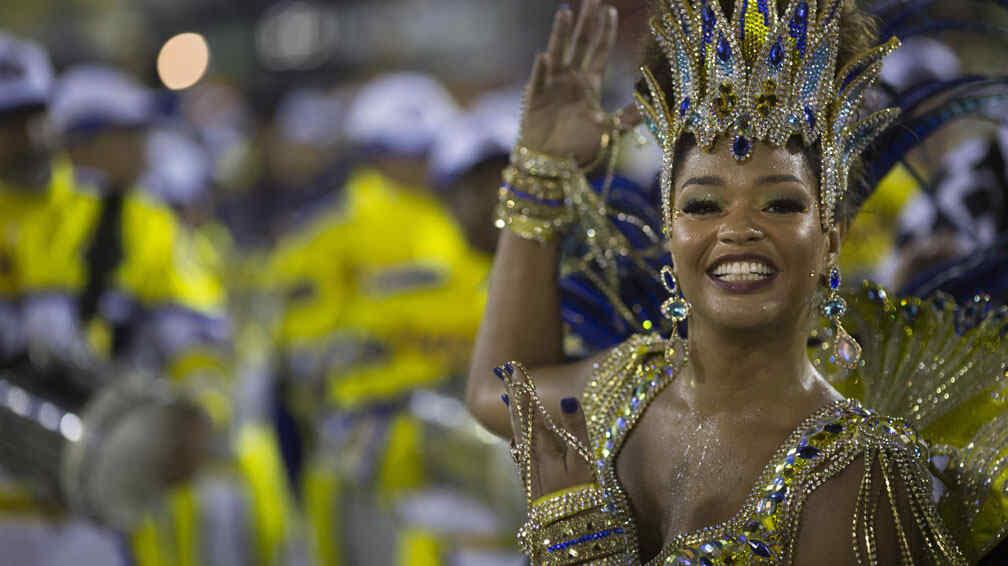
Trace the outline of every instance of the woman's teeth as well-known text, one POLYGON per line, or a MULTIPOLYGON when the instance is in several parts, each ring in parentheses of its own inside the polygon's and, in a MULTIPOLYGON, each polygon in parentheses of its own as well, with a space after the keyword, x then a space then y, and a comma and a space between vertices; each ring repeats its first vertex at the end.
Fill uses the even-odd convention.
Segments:
POLYGON ((718 265, 711 274, 721 280, 733 282, 740 281, 753 281, 765 279, 771 276, 774 272, 772 268, 766 264, 761 262, 731 262, 718 265))

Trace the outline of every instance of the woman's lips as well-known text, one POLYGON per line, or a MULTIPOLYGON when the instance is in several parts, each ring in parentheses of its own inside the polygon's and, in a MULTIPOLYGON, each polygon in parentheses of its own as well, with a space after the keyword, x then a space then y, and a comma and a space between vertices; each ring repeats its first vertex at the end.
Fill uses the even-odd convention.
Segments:
POLYGON ((729 292, 741 294, 752 293, 767 287, 777 278, 777 272, 752 279, 741 279, 731 280, 708 273, 707 277, 718 287, 729 292))

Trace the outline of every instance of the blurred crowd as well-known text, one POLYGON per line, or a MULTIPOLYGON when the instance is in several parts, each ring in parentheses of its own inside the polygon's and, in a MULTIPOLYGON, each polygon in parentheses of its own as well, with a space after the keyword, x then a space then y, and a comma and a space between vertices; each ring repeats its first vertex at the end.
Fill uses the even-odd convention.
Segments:
MULTIPOLYGON (((66 385, 93 374, 102 389, 119 380, 163 386, 192 400, 207 417, 208 429, 169 422, 183 432, 156 471, 120 455, 90 469, 107 471, 94 482, 127 482, 139 498, 118 500, 118 487, 89 487, 90 503, 68 488, 64 462, 54 485, 39 485, 30 439, 0 450, 0 563, 160 566, 164 565, 521 564, 512 535, 524 511, 506 447, 473 423, 459 399, 470 347, 481 317, 496 236, 491 217, 502 170, 518 134, 522 75, 508 72, 478 88, 443 83, 433 74, 408 71, 357 73, 304 88, 293 81, 264 110, 240 84, 211 76, 178 92, 154 88, 124 66, 86 61, 55 70, 45 45, 3 32, 0 48, 0 412, 61 434, 66 444, 81 443, 100 419, 52 419, 45 410, 76 394, 81 413, 94 414, 94 394, 66 385)), ((950 131, 930 145, 938 160, 924 154, 887 176, 850 232, 842 269, 912 293, 942 288, 965 298, 984 288, 1008 296, 1005 260, 1008 229, 1008 130, 984 123, 950 131)), ((887 64, 884 79, 893 89, 961 73, 962 54, 931 40, 903 48, 887 64)), ((616 172, 624 183, 652 186, 661 163, 657 148, 642 133, 625 137, 616 172)), ((636 55, 630 42, 616 68, 632 69, 636 55)), ((625 100, 633 79, 617 84, 610 98, 625 100)), ((159 436, 122 440, 135 451, 159 436)))

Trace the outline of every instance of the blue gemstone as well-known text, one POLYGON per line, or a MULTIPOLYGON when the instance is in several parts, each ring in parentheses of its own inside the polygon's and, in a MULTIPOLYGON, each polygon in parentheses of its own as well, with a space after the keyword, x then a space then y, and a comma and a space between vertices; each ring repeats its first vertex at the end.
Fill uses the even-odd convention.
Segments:
POLYGON ((793 454, 789 454, 785 459, 785 463, 789 465, 793 465, 795 461, 795 455, 793 454))
POLYGON ((700 557, 698 560, 698 564, 702 566, 713 566, 713 562, 709 559, 705 557, 700 557))
POLYGON ((846 313, 847 307, 846 302, 842 297, 828 301, 823 307, 823 311, 827 318, 834 318, 844 316, 846 313))
POLYGON ((663 283, 666 287, 666 289, 671 293, 675 293, 677 286, 677 282, 674 276, 674 273, 669 269, 663 269, 661 272, 663 283))
POLYGON ((783 61, 784 55, 784 51, 779 38, 778 40, 773 46, 770 51, 769 56, 769 60, 771 64, 775 65, 779 65, 783 61))
POLYGON ((798 456, 804 459, 810 459, 814 458, 820 454, 820 450, 811 445, 807 445, 802 447, 798 451, 798 456))
POLYGON ((735 156, 739 158, 743 158, 748 156, 751 150, 751 143, 745 136, 737 136, 734 141, 732 149, 735 156))
POLYGON ((843 426, 839 423, 829 423, 823 426, 823 430, 833 434, 838 434, 842 432, 843 426))
POLYGON ((795 16, 798 20, 803 22, 807 20, 808 10, 808 2, 800 2, 796 8, 795 12, 795 16))
POLYGON ((831 289, 835 290, 839 288, 841 284, 841 275, 838 269, 832 268, 830 273, 829 284, 831 289))
POLYGON ((514 372, 513 364, 510 362, 506 362, 503 367, 505 371, 509 374, 513 374, 514 372))
POLYGON ((616 422, 616 426, 621 430, 625 429, 626 425, 626 421, 622 416, 617 418, 616 422))
POLYGON ((720 35, 718 41, 716 49, 718 58, 723 62, 728 62, 730 59, 732 54, 730 45, 726 38, 722 35, 720 35))
POLYGON ((686 97, 681 101, 679 108, 679 116, 684 117, 690 106, 691 101, 690 97, 686 97))
POLYGON ((702 19, 703 23, 709 25, 713 23, 715 18, 715 15, 713 10, 709 4, 705 4, 704 8, 702 12, 702 19))
POLYGON ((688 308, 684 302, 680 301, 676 301, 671 304, 669 311, 669 318, 677 320, 681 320, 685 319, 688 315, 688 308))
POLYGON ((509 398, 507 394, 502 394, 500 398, 501 398, 502 402, 507 406, 509 406, 509 398))
POLYGON ((720 542, 716 541, 709 541, 704 543, 700 547, 700 551, 705 554, 710 554, 712 555, 717 553, 721 550, 721 546, 720 542))
POLYGON ((757 533, 761 528, 761 524, 755 520, 751 520, 745 524, 744 529, 745 533, 757 533))
POLYGON ((806 122, 810 129, 814 130, 817 122, 816 117, 814 111, 811 107, 806 105, 804 109, 804 113, 806 122))
POLYGON ((766 558, 769 558, 771 555, 771 551, 764 542, 754 539, 747 542, 753 554, 766 558))
POLYGON ((505 380, 505 375, 504 370, 500 367, 495 367, 493 370, 494 374, 501 380, 505 380))
POLYGON ((637 397, 633 397, 631 400, 630 404, 631 410, 636 411, 639 407, 640 403, 640 399, 637 397))
POLYGON ((786 488, 783 488, 770 494, 768 497, 776 502, 780 502, 784 500, 786 495, 786 488))

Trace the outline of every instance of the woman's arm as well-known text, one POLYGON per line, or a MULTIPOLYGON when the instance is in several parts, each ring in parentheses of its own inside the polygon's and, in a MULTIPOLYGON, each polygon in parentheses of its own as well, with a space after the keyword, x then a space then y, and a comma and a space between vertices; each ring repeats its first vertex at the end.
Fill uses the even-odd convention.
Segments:
MULTIPOLYGON (((486 312, 476 340, 467 388, 467 403, 474 416, 491 431, 505 437, 511 437, 510 417, 501 398, 505 390, 503 382, 494 376, 493 368, 509 360, 518 360, 530 367, 537 378, 544 403, 552 412, 561 398, 579 392, 588 373, 583 365, 563 366, 562 334, 557 276, 559 245, 556 239, 542 243, 521 238, 506 228, 501 234, 492 272, 486 312)), ((608 123, 607 115, 600 107, 598 94, 608 55, 615 39, 617 17, 615 9, 596 0, 583 0, 576 16, 566 6, 557 11, 547 50, 537 56, 526 92, 521 129, 521 144, 530 149, 559 158, 573 158, 579 163, 592 163, 600 149, 600 141, 608 123)))
POLYGON ((559 247, 556 241, 543 244, 521 238, 506 230, 501 232, 490 281, 490 288, 486 311, 476 339, 467 389, 467 403, 472 413, 491 431, 506 438, 511 436, 510 416, 501 399, 505 384, 494 375, 493 368, 508 360, 521 360, 543 379, 548 379, 538 368, 560 365, 563 361, 562 338, 557 277, 559 247))

